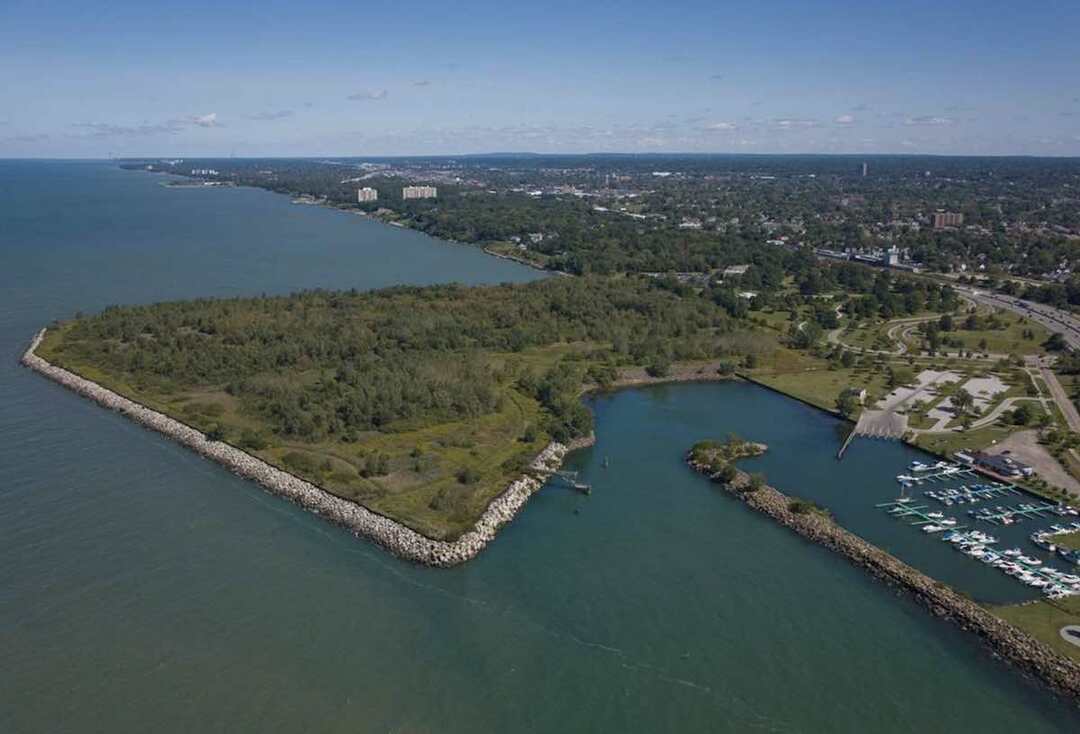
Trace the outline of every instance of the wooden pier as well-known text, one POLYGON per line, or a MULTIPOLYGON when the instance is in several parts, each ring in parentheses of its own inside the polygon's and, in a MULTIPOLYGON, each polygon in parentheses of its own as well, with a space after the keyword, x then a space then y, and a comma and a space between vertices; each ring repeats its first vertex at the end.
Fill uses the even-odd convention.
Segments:
POLYGON ((972 469, 949 469, 934 473, 918 474, 911 474, 912 479, 912 483, 920 484, 924 482, 930 482, 947 481, 954 478, 974 478, 978 476, 972 469))
POLYGON ((990 512, 986 510, 970 512, 976 520, 983 520, 995 524, 1003 524, 1004 519, 1017 517, 1026 518, 1042 518, 1048 515, 1058 515, 1054 511, 1058 506, 1054 504, 1045 504, 1040 506, 1025 504, 1012 508, 1006 508, 998 512, 990 512))
POLYGON ((938 490, 930 490, 922 493, 932 499, 941 503, 951 502, 960 504, 965 503, 972 503, 1005 496, 1010 494, 1022 496, 1022 492, 1012 485, 1003 485, 987 486, 972 485, 979 488, 970 489, 965 485, 958 488, 950 488, 938 490))
MULTIPOLYGON (((918 505, 897 501, 876 504, 876 507, 884 509, 889 514, 900 519, 906 519, 915 518, 915 521, 908 523, 913 526, 918 526, 941 523, 944 518, 938 518, 930 517, 926 510, 930 510, 930 505, 918 505)), ((944 530, 960 530, 966 527, 961 525, 943 527, 944 530)))
POLYGON ((554 472, 553 478, 557 478, 562 480, 563 484, 586 495, 591 494, 591 485, 587 483, 578 480, 579 475, 578 471, 562 470, 554 472))

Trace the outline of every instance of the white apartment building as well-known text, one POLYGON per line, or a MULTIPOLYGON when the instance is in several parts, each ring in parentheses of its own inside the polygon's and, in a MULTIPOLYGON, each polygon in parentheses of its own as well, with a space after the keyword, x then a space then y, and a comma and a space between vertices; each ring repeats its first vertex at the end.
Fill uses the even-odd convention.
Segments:
POLYGON ((407 186, 402 188, 402 197, 404 200, 417 199, 436 198, 437 194, 437 187, 429 186, 407 186))
POLYGON ((358 203, 373 202, 378 200, 378 192, 376 189, 369 187, 365 187, 358 190, 357 197, 358 203))

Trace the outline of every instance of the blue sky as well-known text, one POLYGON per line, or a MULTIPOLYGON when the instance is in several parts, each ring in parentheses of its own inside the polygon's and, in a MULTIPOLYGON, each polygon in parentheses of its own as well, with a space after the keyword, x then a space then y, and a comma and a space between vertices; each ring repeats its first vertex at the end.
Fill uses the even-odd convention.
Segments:
POLYGON ((499 151, 574 152, 840 152, 1080 155, 1080 2, 1051 0, 1032 5, 994 0, 738 2, 417 2, 209 2, 2 0, 0 4, 0 157, 194 156, 447 154, 499 151))

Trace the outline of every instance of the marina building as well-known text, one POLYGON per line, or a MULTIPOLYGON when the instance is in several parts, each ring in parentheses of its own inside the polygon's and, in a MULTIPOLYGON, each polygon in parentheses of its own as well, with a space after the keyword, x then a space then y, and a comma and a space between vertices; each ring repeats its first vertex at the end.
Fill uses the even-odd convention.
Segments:
MULTIPOLYGON (((985 469, 1003 477, 1016 478, 1030 476, 1034 473, 1032 468, 1027 465, 1012 458, 1006 454, 989 454, 982 452, 972 452, 970 456, 966 455, 962 458, 969 458, 974 466, 985 469)), ((958 459, 962 457, 957 455, 958 459)))

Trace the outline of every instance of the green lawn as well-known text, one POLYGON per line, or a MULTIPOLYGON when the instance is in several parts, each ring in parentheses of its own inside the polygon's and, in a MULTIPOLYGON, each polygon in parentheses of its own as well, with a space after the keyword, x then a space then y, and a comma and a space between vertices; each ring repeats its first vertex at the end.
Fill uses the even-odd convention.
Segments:
POLYGON ((1080 663, 1080 648, 1063 640, 1060 635, 1061 627, 1080 624, 1080 597, 1069 597, 1062 600, 1041 600, 1024 604, 991 608, 993 612, 1003 619, 1015 625, 1064 655, 1080 663))
POLYGON ((1080 531, 1072 533, 1053 536, 1053 543, 1059 546, 1071 549, 1080 549, 1080 531))
POLYGON ((979 352, 985 351, 996 354, 1011 354, 1024 355, 1045 353, 1042 343, 1048 338, 1049 332, 1039 324, 1025 319, 1021 315, 1003 314, 998 317, 1006 323, 1006 328, 998 330, 980 330, 974 331, 956 330, 946 335, 951 338, 956 338, 963 342, 963 350, 979 352), (1034 332, 1034 338, 1026 338, 1022 335, 1024 331, 1034 332), (979 345, 984 339, 986 343, 985 349, 979 345))
POLYGON ((869 393, 868 404, 872 404, 875 398, 884 393, 885 378, 883 374, 863 369, 839 369, 831 370, 820 366, 814 369, 771 373, 752 373, 753 378, 775 389, 827 410, 835 410, 836 399, 843 390, 850 387, 867 388, 869 393))

